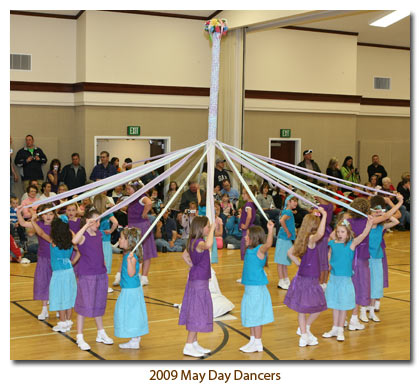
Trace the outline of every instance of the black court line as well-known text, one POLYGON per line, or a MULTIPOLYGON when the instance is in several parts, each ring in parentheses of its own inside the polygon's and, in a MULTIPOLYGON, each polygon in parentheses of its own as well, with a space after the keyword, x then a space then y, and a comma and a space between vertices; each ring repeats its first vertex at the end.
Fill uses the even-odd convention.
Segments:
MULTIPOLYGON (((19 307, 21 309, 35 318, 39 321, 37 315, 32 312, 21 305, 15 301, 12 301, 12 303, 19 307)), ((61 332, 57 332, 57 333, 66 338, 72 342, 77 345, 77 343, 75 339, 66 334, 61 332)), ((86 350, 88 351, 84 351, 89 353, 95 357, 100 360, 107 360, 98 354, 91 350, 86 350)), ((43 321, 39 322, 42 322, 51 328, 53 328, 53 325, 48 322, 44 320, 43 321)))
MULTIPOLYGON (((249 336, 237 329, 233 327, 222 322, 219 323, 222 324, 227 327, 244 337, 249 340, 250 339, 249 336)), ((263 347, 263 351, 267 353, 273 360, 281 360, 269 350, 267 348, 263 347)))
POLYGON ((168 305, 172 305, 170 306, 175 307, 174 304, 166 301, 151 297, 147 296, 144 296, 144 298, 150 299, 160 302, 164 303, 168 305))
POLYGON ((407 273, 411 273, 411 271, 408 271, 395 268, 391 267, 388 267, 389 269, 401 272, 407 273))
POLYGON ((394 300, 403 301, 401 302, 406 302, 410 303, 412 301, 403 299, 393 297, 385 296, 383 297, 386 298, 394 300))

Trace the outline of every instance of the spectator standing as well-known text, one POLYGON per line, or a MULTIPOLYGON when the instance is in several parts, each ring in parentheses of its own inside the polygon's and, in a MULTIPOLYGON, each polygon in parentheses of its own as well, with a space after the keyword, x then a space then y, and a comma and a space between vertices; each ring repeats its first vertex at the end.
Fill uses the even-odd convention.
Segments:
POLYGON ((372 175, 376 175, 378 178, 378 185, 382 186, 382 182, 383 178, 387 176, 387 173, 385 169, 380 163, 379 156, 377 155, 373 155, 372 158, 372 164, 368 166, 367 170, 369 179, 372 175))
POLYGON ((358 183, 360 182, 360 178, 359 173, 357 168, 354 168, 353 163, 353 158, 350 156, 346 156, 341 168, 341 174, 342 172, 343 179, 354 183, 358 183))
POLYGON ((18 174, 17 174, 12 161, 12 156, 13 152, 12 145, 12 139, 10 136, 10 194, 11 196, 15 196, 14 192, 13 194, 14 187, 14 183, 17 182, 18 182, 18 174))
POLYGON ((225 169, 224 170, 226 160, 224 160, 221 158, 217 158, 215 162, 214 184, 214 186, 220 185, 220 188, 223 188, 223 181, 228 180, 230 181, 229 175, 225 169))
POLYGON ((60 160, 56 159, 53 159, 50 164, 50 168, 48 172, 47 173, 46 182, 50 183, 51 185, 51 191, 55 193, 59 190, 58 189, 59 181, 61 181, 61 164, 60 160))
POLYGON ((23 188, 26 190, 30 180, 34 179, 38 181, 39 186, 41 186, 43 181, 44 176, 42 170, 42 165, 47 162, 47 158, 42 149, 34 145, 34 139, 32 135, 27 135, 25 138, 26 146, 18 151, 15 158, 15 165, 23 169, 23 188))
POLYGON ((116 169, 117 173, 123 172, 122 171, 122 170, 119 166, 119 158, 117 157, 112 157, 111 162, 110 160, 111 165, 114 165, 116 169))
POLYGON ((338 159, 335 157, 334 157, 330 159, 326 173, 328 175, 336 178, 341 179, 343 178, 341 172, 339 165, 338 159))
POLYGON ((86 172, 84 167, 80 163, 80 157, 78 153, 74 153, 71 155, 72 163, 65 166, 62 171, 60 181, 67 185, 70 190, 80 187, 86 184, 86 172))
POLYGON ((117 173, 116 169, 114 165, 110 164, 109 159, 109 154, 107 151, 103 151, 100 153, 100 157, 101 163, 96 165, 93 169, 92 172, 90 176, 90 180, 95 181, 97 181, 114 175, 117 173))
MULTIPOLYGON (((317 163, 312 159, 312 155, 313 151, 310 149, 303 151, 303 159, 298 165, 298 166, 317 172, 321 172, 321 171, 317 163)), ((296 175, 310 182, 317 183, 317 179, 312 178, 303 174, 298 174, 296 175)))

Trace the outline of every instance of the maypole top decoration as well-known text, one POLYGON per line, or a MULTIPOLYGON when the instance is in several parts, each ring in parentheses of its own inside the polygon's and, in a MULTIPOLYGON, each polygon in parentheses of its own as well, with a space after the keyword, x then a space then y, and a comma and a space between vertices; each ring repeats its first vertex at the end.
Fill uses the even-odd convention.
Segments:
POLYGON ((225 19, 215 19, 215 18, 210 20, 205 23, 205 31, 209 33, 210 39, 212 39, 212 35, 215 33, 222 33, 222 35, 226 35, 228 29, 227 24, 227 20, 225 19))

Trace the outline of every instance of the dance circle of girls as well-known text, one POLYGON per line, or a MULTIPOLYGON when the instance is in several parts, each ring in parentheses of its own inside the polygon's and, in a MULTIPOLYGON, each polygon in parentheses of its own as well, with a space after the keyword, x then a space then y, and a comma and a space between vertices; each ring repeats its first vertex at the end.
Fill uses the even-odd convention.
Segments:
MULTIPOLYGON (((306 215, 296 236, 293 213, 298 202, 295 196, 287 196, 280 218, 280 225, 274 257, 280 279, 278 287, 287 290, 283 304, 298 313, 298 346, 303 347, 319 344, 318 338, 311 332, 311 326, 323 311, 332 309, 332 328, 321 336, 344 342, 344 329, 347 324, 349 331, 363 330, 365 326, 361 322, 380 321, 377 314, 384 287, 388 287, 387 263, 383 233, 398 223, 399 210, 404 198, 398 194, 396 205, 380 196, 374 196, 369 200, 357 197, 350 206, 369 217, 362 217, 354 211, 344 214, 333 230, 329 227, 334 205, 320 200, 319 208, 306 215), (287 268, 293 262, 299 268, 292 282, 288 281, 287 268), (350 320, 346 325, 347 311, 353 311, 350 320)), ((89 350, 90 346, 83 337, 84 317, 94 318, 97 326, 96 342, 112 345, 114 341, 105 332, 102 318, 105 313, 107 301, 109 264, 104 257, 103 232, 100 228, 99 211, 95 208, 86 209, 83 220, 78 219, 75 205, 69 205, 60 219, 53 211, 40 215, 34 214, 30 220, 24 220, 21 205, 16 212, 21 226, 34 230, 39 238, 38 260, 34 280, 34 299, 42 301, 42 309, 38 318, 43 321, 49 317, 48 309, 59 312, 59 320, 53 331, 67 333, 73 325, 71 318, 73 308, 77 315, 77 346, 83 350, 89 350)), ((239 348, 242 353, 263 352, 262 335, 263 326, 274 321, 271 297, 267 288, 268 280, 265 270, 268 264, 268 251, 273 244, 274 222, 267 222, 268 235, 260 226, 254 226, 255 206, 244 190, 244 204, 241 221, 242 232, 241 255, 243 262, 241 282, 245 287, 241 305, 241 321, 243 326, 250 329, 250 338, 247 344, 239 348)), ((189 272, 181 307, 178 324, 186 326, 187 336, 183 351, 184 355, 200 358, 210 355, 212 351, 198 344, 198 333, 213 332, 213 306, 209 283, 212 276, 210 251, 214 241, 215 227, 206 216, 197 216, 192 220, 188 242, 182 256, 189 268, 189 272)), ((148 322, 139 263, 156 255, 149 247, 151 243, 138 247, 143 231, 150 226, 148 222, 130 219, 130 226, 121 231, 119 246, 123 252, 120 284, 122 288, 114 310, 114 335, 119 338, 130 338, 127 342, 118 345, 122 349, 140 349, 140 338, 149 333, 148 322)), ((148 205, 148 199, 143 198, 131 206, 141 218, 148 205)), ((52 204, 39 206, 38 212, 51 208, 52 204)), ((147 275, 150 261, 142 275, 147 275)))

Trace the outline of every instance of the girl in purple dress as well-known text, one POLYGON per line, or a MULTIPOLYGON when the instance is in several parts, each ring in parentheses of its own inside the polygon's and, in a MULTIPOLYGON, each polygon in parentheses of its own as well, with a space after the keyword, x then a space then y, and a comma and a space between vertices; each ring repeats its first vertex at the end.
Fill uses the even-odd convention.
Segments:
POLYGON ((179 325, 185 325, 188 332, 187 340, 183 350, 184 355, 196 357, 201 357, 205 354, 211 351, 202 347, 198 344, 197 337, 198 332, 213 332, 213 309, 212 300, 209 288, 209 280, 211 276, 210 256, 209 249, 212 248, 214 235, 215 225, 210 225, 208 218, 204 216, 197 216, 192 221, 190 233, 186 249, 183 254, 184 259, 190 267, 187 284, 185 290, 179 318, 179 325))
POLYGON ((84 317, 94 317, 98 331, 96 341, 106 344, 113 344, 113 340, 107 335, 104 329, 102 317, 105 312, 107 302, 108 278, 102 247, 102 235, 98 228, 100 223, 99 220, 94 220, 99 216, 98 211, 92 209, 85 214, 86 222, 72 239, 73 244, 78 245, 80 256, 78 269, 77 292, 76 300, 74 308, 77 314, 77 344, 81 350, 89 350, 90 346, 84 340, 83 335, 84 317))
MULTIPOLYGON (((38 235, 38 243, 37 262, 34 276, 33 299, 42 301, 42 310, 38 317, 39 320, 44 320, 49 317, 48 307, 47 306, 49 298, 49 287, 52 274, 50 255, 50 243, 38 235)), ((42 215, 38 225, 47 235, 50 235, 51 229, 51 224, 56 214, 52 211, 42 215)), ((25 221, 22 215, 22 210, 23 206, 19 206, 17 209, 17 215, 20 226, 31 229, 33 229, 31 221, 25 221)), ((37 207, 38 212, 54 207, 52 203, 48 203, 37 207)))
MULTIPOLYGON (((144 236, 151 225, 148 218, 148 214, 152 207, 152 201, 144 194, 130 204, 127 209, 128 219, 128 227, 135 227, 139 229, 144 236)), ((141 282, 142 286, 148 285, 148 273, 150 268, 151 258, 157 258, 157 251, 153 231, 147 235, 142 244, 143 250, 143 258, 141 282)), ((133 194, 143 186, 139 182, 135 181, 136 182, 131 182, 126 185, 126 191, 129 196, 133 194)))
POLYGON ((289 257, 299 268, 298 272, 291 282, 284 301, 284 304, 298 313, 298 320, 299 326, 297 334, 301 336, 299 342, 299 347, 305 347, 308 345, 318 345, 318 340, 310 331, 310 326, 318 317, 322 311, 327 310, 325 295, 319 283, 320 271, 319 251, 316 243, 324 236, 327 213, 322 207, 319 210, 322 216, 321 221, 318 216, 312 213, 305 216, 294 244, 287 252, 289 257))

